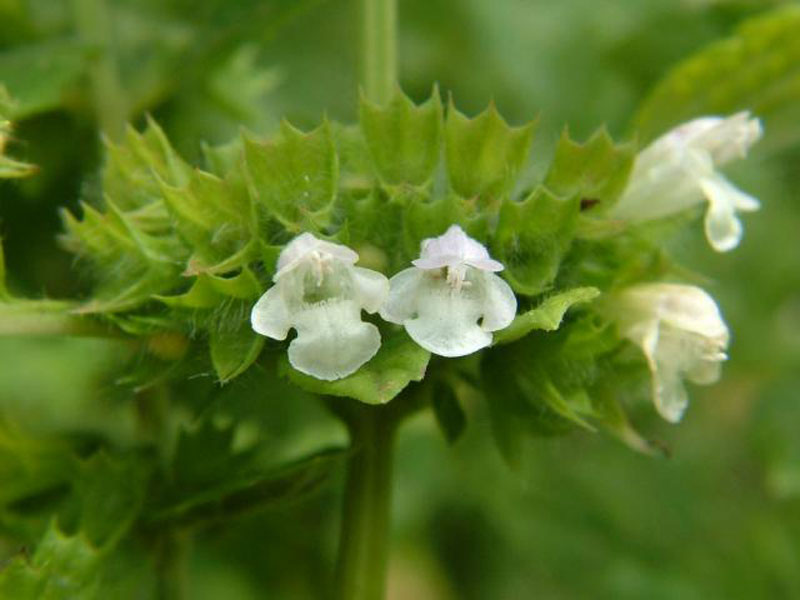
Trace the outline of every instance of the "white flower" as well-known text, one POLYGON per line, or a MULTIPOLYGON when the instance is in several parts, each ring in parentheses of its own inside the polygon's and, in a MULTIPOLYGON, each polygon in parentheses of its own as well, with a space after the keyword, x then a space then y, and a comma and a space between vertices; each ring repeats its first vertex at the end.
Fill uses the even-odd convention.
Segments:
POLYGON ((719 252, 730 250, 737 246, 742 236, 742 225, 736 215, 736 211, 756 211, 760 206, 758 200, 738 189, 715 169, 737 158, 744 158, 748 150, 762 135, 761 122, 756 118, 751 118, 748 112, 741 112, 729 117, 703 117, 682 124, 657 139, 638 154, 627 186, 622 196, 610 213, 611 217, 633 221, 644 221, 672 215, 704 201, 709 202, 705 217, 705 233, 712 247, 719 252))
POLYGON ((688 397, 682 382, 684 377, 697 384, 709 384, 717 381, 720 375, 720 363, 727 358, 725 352, 729 339, 729 333, 715 302, 706 292, 696 286, 664 283, 634 285, 611 296, 607 303, 609 314, 616 319, 621 335, 629 339, 641 348, 647 360, 652 376, 653 401, 659 413, 668 421, 675 422, 680 420, 688 403, 688 397))
POLYGON ((342 378, 354 372, 375 355, 380 345, 380 335, 376 326, 361 321, 361 309, 373 314, 379 309, 388 295, 389 287, 387 278, 378 272, 354 266, 360 256, 348 247, 317 239, 311 233, 303 233, 290 242, 280 254, 273 286, 258 300, 251 312, 251 326, 257 333, 278 340, 286 339, 290 327, 297 331, 297 337, 289 344, 288 357, 291 364, 297 370, 322 380, 334 380, 342 378))
POLYGON ((459 226, 453 225, 440 237, 423 240, 420 258, 411 262, 415 266, 402 271, 391 278, 389 298, 379 313, 385 320, 403 325, 412 339, 422 347, 437 355, 452 357, 467 355, 492 344, 492 332, 507 327, 514 319, 517 303, 513 292, 506 282, 494 273, 504 268, 500 262, 491 259, 485 247, 467 236, 459 226))

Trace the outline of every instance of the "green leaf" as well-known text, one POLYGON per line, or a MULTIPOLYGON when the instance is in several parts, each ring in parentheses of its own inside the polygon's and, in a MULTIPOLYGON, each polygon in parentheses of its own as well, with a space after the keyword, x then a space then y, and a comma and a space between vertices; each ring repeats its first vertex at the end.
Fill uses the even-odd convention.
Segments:
POLYGON ((448 443, 452 444, 456 442, 462 434, 466 426, 466 416, 452 387, 440 384, 434 387, 431 401, 435 418, 448 443))
POLYGON ((211 329, 209 337, 209 341, 212 363, 220 383, 225 383, 241 374, 251 366, 258 357, 265 342, 265 338, 255 333, 251 328, 249 319, 247 315, 241 322, 239 327, 235 329, 211 329))
POLYGON ((221 487, 214 487, 160 507, 149 520, 158 524, 167 523, 171 526, 190 526, 229 519, 287 501, 295 501, 319 489, 339 467, 348 452, 337 448, 317 452, 260 475, 247 477, 221 487))
POLYGON ((77 515, 78 528, 90 543, 97 547, 108 548, 116 544, 129 529, 138 515, 144 499, 146 480, 142 464, 133 456, 112 456, 100 451, 80 465, 77 479, 73 482, 73 496, 77 507, 73 509, 77 515))
POLYGON ((256 219, 246 187, 203 171, 195 170, 186 186, 178 189, 163 183, 162 188, 164 201, 174 219, 180 234, 195 251, 190 261, 190 270, 194 273, 211 270, 219 272, 234 270, 246 264, 255 257, 255 238, 257 230, 256 219))
POLYGON ((328 121, 309 133, 303 133, 285 122, 281 125, 281 136, 276 140, 264 144, 245 137, 244 152, 257 200, 267 209, 269 214, 279 221, 291 232, 310 231, 319 231, 329 224, 331 209, 335 199, 338 182, 338 163, 328 121))
POLYGON ((567 310, 575 304, 591 301, 601 293, 599 289, 592 287, 573 288, 573 289, 558 293, 547 298, 537 307, 517 316, 511 324, 505 329, 494 333, 494 345, 510 343, 525 336, 532 331, 537 330, 554 331, 558 329, 567 310))
POLYGON ((556 277, 562 260, 570 246, 574 237, 579 213, 580 199, 575 197, 563 201, 541 187, 535 190, 522 203, 506 199, 501 207, 495 238, 492 245, 493 255, 505 265, 504 275, 516 292, 533 296, 546 290, 556 277))
POLYGON ((448 109, 445 128, 447 170, 451 187, 458 194, 468 198, 479 197, 488 203, 510 192, 515 182, 517 174, 527 159, 536 122, 520 127, 510 127, 498 113, 493 103, 482 113, 471 119, 456 110, 451 101, 448 109))
MULTIPOLYGON (((154 202, 161 204, 163 183, 179 188, 188 185, 193 170, 177 153, 172 147, 163 131, 156 122, 148 118, 146 129, 141 134, 132 127, 127 128, 124 143, 116 144, 106 140, 106 149, 107 157, 102 180, 104 196, 111 199, 122 210, 127 211, 143 207, 154 202)), ((167 225, 166 219, 161 225, 167 225)))
POLYGON ((171 482, 166 494, 168 502, 182 500, 197 493, 202 493, 212 489, 220 489, 249 473, 252 468, 254 455, 252 449, 241 451, 234 449, 234 440, 238 425, 234 422, 217 423, 207 414, 193 427, 185 427, 180 431, 174 454, 170 463, 171 482))
POLYGON ((67 536, 60 532, 54 521, 50 526, 30 559, 20 556, 13 559, 0 573, 0 597, 16 600, 91 600, 95 597, 99 580, 99 568, 101 556, 83 535, 67 536))
POLYGON ((544 181, 544 185, 556 195, 563 197, 580 196, 584 205, 599 203, 604 209, 611 206, 624 189, 635 157, 636 147, 631 143, 616 145, 605 128, 601 128, 582 144, 571 140, 567 131, 563 132, 556 148, 555 155, 544 181))
POLYGON ((333 382, 323 381, 304 374, 291 368, 285 356, 281 356, 280 372, 301 388, 312 393, 353 398, 368 404, 384 404, 389 402, 412 381, 422 381, 431 354, 413 342, 402 330, 395 330, 390 333, 384 333, 381 348, 373 358, 352 375, 333 382))
POLYGON ((404 184, 423 185, 430 180, 439 161, 443 123, 442 117, 443 111, 438 89, 435 89, 430 99, 417 107, 398 87, 388 105, 380 106, 371 102, 362 94, 360 102, 360 122, 371 155, 379 175, 384 183, 392 185, 404 184))
POLYGON ((0 83, 0 179, 17 178, 26 177, 36 172, 37 168, 33 165, 17 161, 10 158, 5 155, 5 147, 10 135, 12 127, 9 118, 17 104, 8 94, 6 88, 0 83))
POLYGON ((8 116, 14 120, 19 120, 60 107, 64 101, 67 89, 74 84, 85 70, 89 49, 71 39, 57 39, 4 49, 0 54, 0 71, 4 85, 12 91, 16 100, 8 116))
POLYGON ((680 123, 705 115, 725 115, 747 109, 765 120, 765 143, 776 149, 796 143, 800 137, 800 70, 796 67, 800 61, 800 6, 789 4, 743 22, 732 37, 712 44, 678 65, 656 86, 642 104, 633 120, 633 128, 646 143, 680 123))

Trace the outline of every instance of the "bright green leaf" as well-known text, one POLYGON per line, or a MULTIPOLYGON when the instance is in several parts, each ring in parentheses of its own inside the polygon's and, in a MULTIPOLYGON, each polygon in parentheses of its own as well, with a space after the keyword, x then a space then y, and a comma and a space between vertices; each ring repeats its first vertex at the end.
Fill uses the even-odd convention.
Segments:
POLYGON ((396 330, 383 335, 382 345, 376 356, 353 374, 340 380, 329 382, 320 380, 294 370, 284 356, 278 369, 294 383, 303 389, 312 393, 353 398, 368 404, 386 404, 398 394, 412 381, 421 381, 425 374, 430 354, 410 339, 403 331, 396 330))
POLYGON ((255 333, 250 326, 249 315, 245 315, 238 328, 232 329, 211 330, 209 336, 211 359, 219 381, 224 383, 238 376, 251 366, 258 357, 265 342, 265 338, 255 333))
POLYGON ((800 62, 800 6, 789 4, 745 21, 730 38, 712 44, 677 66, 657 85, 641 106, 633 121, 633 127, 646 143, 680 123, 705 115, 725 115, 748 109, 765 120, 766 143, 776 148, 796 143, 800 136, 800 70, 796 67, 800 62))
POLYGON ((309 133, 303 133, 285 122, 281 126, 281 135, 277 140, 261 143, 248 138, 244 139, 244 152, 258 202, 265 206, 270 214, 292 232, 299 232, 304 230, 319 231, 329 223, 331 208, 335 199, 338 182, 338 165, 329 124, 325 123, 309 133))
POLYGON ((610 207, 624 189, 635 155, 635 145, 631 143, 616 145, 605 128, 601 128, 584 143, 573 142, 565 129, 558 143, 553 161, 545 178, 544 185, 553 193, 562 197, 570 197, 579 196, 586 207, 599 203, 602 208, 610 207))
POLYGON ((534 330, 554 331, 558 329, 567 310, 575 304, 591 301, 601 293, 597 288, 589 287, 573 288, 573 289, 558 293, 547 298, 537 307, 517 316, 509 327, 494 334, 494 345, 509 343, 518 340, 534 330))
POLYGON ((76 83, 78 79, 85 70, 89 49, 77 43, 72 39, 52 39, 48 41, 4 49, 0 54, 0 71, 4 85, 12 91, 16 100, 9 115, 15 121, 58 108, 62 105, 68 88, 76 83))
POLYGON ((445 129, 447 171, 452 189, 461 196, 469 198, 478 197, 489 203, 512 190, 518 172, 527 159, 536 122, 520 127, 510 127, 499 114, 493 103, 479 115, 471 119, 456 110, 451 101, 447 114, 445 129))
POLYGON ((30 559, 18 556, 0 572, 0 597, 16 600, 94 600, 99 580, 98 568, 101 560, 100 554, 90 544, 83 535, 67 536, 60 531, 53 521, 30 559))
POLYGON ((556 277, 562 260, 570 246, 575 233, 578 218, 580 201, 577 197, 565 200, 559 199, 540 187, 522 202, 506 200, 501 207, 496 235, 492 245, 493 256, 505 264, 504 275, 516 292, 533 296, 546 290, 556 277))
POLYGON ((360 106, 360 119, 363 132, 378 173, 385 183, 394 185, 406 183, 420 186, 430 180, 439 160, 441 146, 442 124, 442 104, 436 88, 429 100, 417 107, 398 88, 389 103, 383 107, 373 104, 362 95, 360 106))

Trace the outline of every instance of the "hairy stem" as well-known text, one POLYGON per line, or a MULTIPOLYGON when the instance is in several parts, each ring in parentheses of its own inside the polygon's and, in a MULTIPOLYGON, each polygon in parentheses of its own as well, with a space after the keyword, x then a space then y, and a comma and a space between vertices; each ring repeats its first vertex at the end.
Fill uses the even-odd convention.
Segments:
POLYGON ((339 600, 379 600, 384 598, 388 560, 392 483, 393 442, 397 423, 397 413, 388 406, 358 405, 349 419, 353 453, 348 464, 343 502, 341 532, 336 578, 336 587, 339 600))
POLYGON ((0 336, 69 336, 121 338, 126 336, 119 329, 104 324, 90 317, 70 312, 75 308, 72 304, 58 301, 42 300, 13 300, 6 303, 0 303, 0 336))
POLYGON ((379 104, 384 104, 390 99, 397 81, 397 11, 396 0, 362 0, 362 86, 367 98, 379 104))
POLYGON ((83 42, 90 46, 93 53, 89 71, 91 89, 95 111, 99 127, 109 138, 116 141, 121 139, 128 117, 127 101, 121 85, 112 45, 113 36, 111 19, 105 0, 73 0, 75 25, 78 33, 83 42))

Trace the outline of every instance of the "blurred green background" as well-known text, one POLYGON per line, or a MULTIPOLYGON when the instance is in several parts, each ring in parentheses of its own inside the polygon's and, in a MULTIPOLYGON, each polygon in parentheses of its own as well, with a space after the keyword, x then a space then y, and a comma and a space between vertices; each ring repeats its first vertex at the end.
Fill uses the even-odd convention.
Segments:
MULTIPOLYGON (((699 226, 674 240, 672 252, 708 278, 703 285, 716 297, 734 335, 722 382, 711 388, 693 389, 691 407, 679 427, 660 422, 648 406, 633 415, 641 429, 671 449, 670 459, 644 458, 606 436, 583 433, 532 442, 520 472, 509 472, 493 446, 485 406, 478 400, 468 406, 468 433, 449 448, 427 413, 404 427, 397 450, 390 598, 401 599, 610 598, 619 599, 800 598, 800 145, 755 151, 727 171, 732 181, 763 201, 762 211, 745 217, 744 243, 732 253, 719 255, 708 249, 699 226)), ((468 114, 478 113, 492 99, 512 124, 541 115, 532 167, 549 162, 551 149, 564 125, 580 140, 604 123, 617 138, 634 135, 629 124, 638 105, 670 67, 715 40, 730 35, 741 21, 785 2, 705 0, 400 0, 400 72, 402 88, 419 100, 436 84, 468 114)), ((120 0, 108 3, 108 27, 134 124, 151 112, 184 156, 198 158, 202 142, 223 143, 243 127, 266 134, 285 116, 300 126, 314 126, 325 114, 342 121, 356 120, 358 68, 358 16, 356 3, 336 0, 120 0)), ((76 207, 82 187, 95 176, 101 151, 84 77, 94 49, 75 32, 74 3, 55 0, 1 0, 0 5, 0 79, 17 100, 12 154, 40 166, 37 176, 17 183, 0 182, 0 227, 12 291, 31 297, 79 297, 89 290, 57 243, 59 206, 76 207)), ((19 434, 34 439, 97 439, 117 447, 134 446, 141 437, 131 394, 116 383, 127 351, 111 342, 85 340, 0 338, 0 419, 19 434)), ((194 542, 189 569, 191 599, 322 598, 336 543, 339 479, 312 497, 201 531, 194 542)), ((271 394, 261 416, 275 455, 292 455, 310 439, 343 437, 330 417, 308 397, 271 394)), ((119 576, 109 597, 142 598, 149 572, 133 549, 119 554, 119 576)), ((0 519, 0 562, 27 544, 25 533, 7 517, 0 519)), ((225 389, 224 394, 259 399, 258 378, 254 376, 225 389)), ((9 460, 0 447, 0 475, 15 472, 1 461, 9 460)), ((218 398, 208 377, 204 394, 218 398)))

